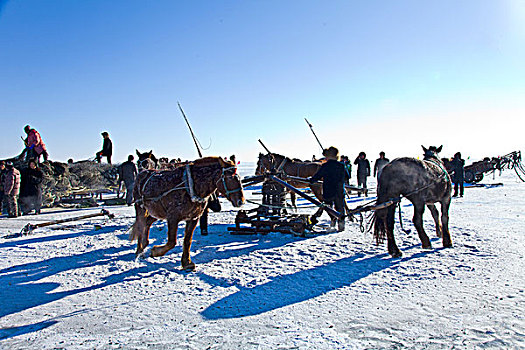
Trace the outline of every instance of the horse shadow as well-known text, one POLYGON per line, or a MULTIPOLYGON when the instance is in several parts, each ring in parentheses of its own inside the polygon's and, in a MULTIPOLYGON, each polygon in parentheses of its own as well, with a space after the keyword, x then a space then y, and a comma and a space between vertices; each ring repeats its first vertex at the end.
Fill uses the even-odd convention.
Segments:
MULTIPOLYGON (((107 225, 99 229, 89 230, 79 233, 78 231, 74 232, 67 233, 54 235, 49 236, 44 234, 44 235, 26 238, 27 239, 19 239, 7 241, 0 243, 0 249, 4 248, 13 247, 20 247, 27 244, 33 244, 40 243, 49 242, 66 239, 77 237, 80 235, 93 236, 99 235, 104 233, 108 233, 127 228, 127 225, 107 225)), ((61 226, 62 229, 67 229, 69 226, 61 226)))
MULTIPOLYGON (((175 268, 174 263, 170 262, 158 264, 153 264, 137 267, 104 277, 100 283, 92 285, 55 292, 53 292, 63 284, 56 282, 35 282, 43 279, 57 275, 64 272, 93 267, 108 265, 110 274, 112 270, 111 266, 119 261, 135 261, 135 255, 129 243, 121 246, 95 250, 75 255, 61 256, 0 269, 0 294, 0 300, 9 301, 2 304, 0 311, 0 318, 15 313, 62 299, 69 296, 102 288, 128 280, 140 279, 139 274, 149 273, 153 274, 162 273, 162 267, 170 270, 175 268), (128 254, 122 253, 129 250, 128 254)), ((46 237, 33 238, 16 242, 18 245, 64 239, 80 235, 78 233, 46 237)), ((96 230, 92 230, 81 233, 81 235, 93 235, 115 230, 122 226, 114 226, 96 230)), ((9 337, 10 332, 6 333, 5 329, 0 329, 0 340, 9 337)))
MULTIPOLYGON (((431 253, 431 251, 422 251, 402 259, 393 259, 387 254, 383 254, 367 257, 363 252, 325 265, 287 275, 278 276, 271 281, 254 287, 238 287, 240 290, 214 303, 201 312, 202 317, 209 320, 230 319, 258 315, 287 306, 302 302, 341 288, 350 286, 361 279, 385 269, 394 267, 409 260, 416 259, 431 253)), ((408 250, 421 245, 417 244, 402 250, 408 250)))
MULTIPOLYGON (((228 232, 226 227, 231 227, 231 224, 210 224, 208 227, 208 235, 204 236, 200 235, 200 228, 195 229, 192 242, 191 253, 191 258, 197 265, 247 255, 256 251, 277 248, 288 244, 313 238, 315 235, 305 237, 295 236, 291 234, 277 233, 263 234, 235 235, 228 232)), ((160 223, 156 228, 152 226, 150 233, 150 246, 158 244, 164 244, 167 240, 167 228, 160 223)), ((179 244, 168 252, 166 256, 182 254, 182 246, 179 244)), ((178 242, 182 242, 184 235, 184 224, 180 224, 178 230, 177 238, 178 242)), ((332 232, 322 234, 325 235, 334 233, 332 232)))

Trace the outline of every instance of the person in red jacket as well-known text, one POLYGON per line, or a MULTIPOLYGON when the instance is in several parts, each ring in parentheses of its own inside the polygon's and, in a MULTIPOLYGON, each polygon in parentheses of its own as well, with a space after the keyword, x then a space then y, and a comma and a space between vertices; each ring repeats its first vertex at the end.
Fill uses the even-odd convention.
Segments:
POLYGON ((13 163, 8 161, 6 164, 6 171, 3 176, 3 182, 4 196, 6 197, 8 209, 8 217, 15 217, 19 216, 18 199, 20 191, 20 179, 21 181, 20 173, 15 167, 14 169, 13 163))
POLYGON ((40 156, 42 154, 44 161, 48 161, 48 155, 46 147, 39 133, 28 125, 27 124, 24 128, 25 133, 27 134, 27 138, 24 140, 26 145, 27 155, 26 154, 27 159, 36 159, 38 163, 40 156))

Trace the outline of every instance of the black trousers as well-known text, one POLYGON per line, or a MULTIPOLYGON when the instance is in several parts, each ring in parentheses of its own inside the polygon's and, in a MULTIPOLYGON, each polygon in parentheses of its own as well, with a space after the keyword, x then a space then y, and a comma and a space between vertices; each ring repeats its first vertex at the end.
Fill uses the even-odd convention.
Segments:
POLYGON ((464 181, 458 181, 454 183, 454 196, 457 196, 458 194, 458 186, 460 191, 459 195, 462 196, 463 196, 464 192, 464 181))

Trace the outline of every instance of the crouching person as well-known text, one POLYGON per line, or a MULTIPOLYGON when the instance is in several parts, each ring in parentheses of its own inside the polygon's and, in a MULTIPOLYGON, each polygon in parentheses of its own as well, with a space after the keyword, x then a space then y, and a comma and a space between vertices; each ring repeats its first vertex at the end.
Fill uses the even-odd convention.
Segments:
POLYGON ((3 182, 4 194, 8 209, 8 217, 15 217, 19 216, 18 199, 20 191, 20 172, 14 167, 12 162, 8 161, 6 164, 6 171, 3 177, 3 182))
POLYGON ((34 209, 36 214, 40 214, 42 203, 42 188, 43 172, 38 168, 36 160, 33 159, 29 161, 28 168, 22 171, 21 176, 20 203, 22 214, 27 214, 34 209))
MULTIPOLYGON (((323 153, 327 160, 316 173, 309 180, 311 184, 321 179, 323 180, 323 203, 328 206, 332 207, 343 215, 345 206, 344 199, 345 168, 343 164, 338 161, 338 149, 333 146, 324 150, 323 153)), ((337 221, 339 231, 343 231, 345 223, 343 216, 340 219, 332 218, 331 226, 334 227, 337 221)), ((324 209, 320 208, 311 218, 312 223, 316 224, 324 209)))

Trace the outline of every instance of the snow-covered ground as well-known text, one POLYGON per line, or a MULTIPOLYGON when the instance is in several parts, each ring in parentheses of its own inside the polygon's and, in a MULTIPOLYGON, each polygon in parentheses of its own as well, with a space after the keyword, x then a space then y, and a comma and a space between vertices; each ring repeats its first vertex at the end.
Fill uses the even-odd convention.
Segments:
MULTIPOLYGON (((135 244, 128 241, 126 232, 134 220, 134 209, 124 206, 106 208, 117 216, 112 220, 97 218, 38 229, 30 236, 8 238, 26 224, 96 212, 101 209, 65 210, 45 210, 43 215, 0 220, 0 347, 7 349, 35 348, 42 349, 66 348, 71 349, 119 348, 132 349, 241 349, 484 348, 525 348, 525 186, 508 170, 500 177, 484 179, 483 183, 503 182, 502 187, 466 188, 464 198, 454 199, 451 209, 450 227, 454 248, 444 250, 435 235, 430 212, 425 212, 425 226, 435 249, 423 251, 411 222, 411 207, 408 202, 402 202, 404 227, 413 231, 405 235, 396 224, 396 237, 404 255, 402 259, 390 259, 384 246, 375 246, 370 234, 361 233, 358 223, 348 224, 345 231, 303 238, 280 234, 240 236, 229 235, 226 228, 234 222, 233 208, 223 202, 224 212, 210 214, 210 234, 202 237, 196 229, 192 249, 192 259, 198 265, 195 272, 187 273, 180 270, 181 242, 164 257, 135 260, 135 244)), ((158 222, 151 229, 151 246, 166 241, 166 225, 158 222)), ((349 204, 353 208, 364 199, 355 196, 349 204)), ((252 191, 247 191, 248 198, 259 199, 252 191)), ((181 223, 179 238, 184 234, 181 223)))

